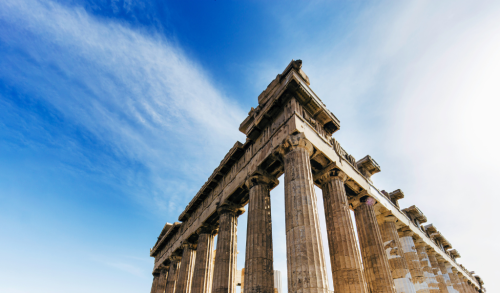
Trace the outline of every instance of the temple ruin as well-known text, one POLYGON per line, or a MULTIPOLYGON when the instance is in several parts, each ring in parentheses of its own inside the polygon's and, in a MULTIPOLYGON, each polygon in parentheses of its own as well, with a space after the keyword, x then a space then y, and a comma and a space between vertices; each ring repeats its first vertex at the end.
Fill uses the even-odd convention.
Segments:
POLYGON ((417 206, 402 209, 397 201, 405 196, 401 189, 392 192, 378 191, 370 177, 381 171, 380 166, 368 155, 358 161, 346 151, 332 135, 340 129, 340 122, 325 106, 311 89, 309 79, 301 68, 302 62, 298 60, 290 63, 258 97, 258 106, 251 110, 238 129, 247 136, 246 143, 236 142, 206 182, 174 223, 165 225, 150 253, 155 260, 151 293, 236 293, 237 220, 247 207, 248 217, 244 278, 244 293, 274 293, 274 286, 270 191, 278 185, 278 179, 284 172, 288 293, 329 293, 326 265, 331 265, 335 292, 350 293, 408 292, 429 293, 462 293, 485 292, 482 279, 456 262, 460 254, 435 226, 427 223, 427 218, 417 206), (325 210, 330 259, 328 263, 324 256, 314 184, 322 190, 325 210), (350 216, 351 210, 355 215, 355 225, 350 216), (214 248, 215 234, 219 238, 214 248))

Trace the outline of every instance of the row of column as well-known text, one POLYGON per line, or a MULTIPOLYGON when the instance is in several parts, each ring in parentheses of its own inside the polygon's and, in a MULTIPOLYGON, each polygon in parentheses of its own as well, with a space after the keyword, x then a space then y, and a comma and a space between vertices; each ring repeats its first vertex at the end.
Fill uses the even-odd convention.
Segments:
MULTIPOLYGON (((414 235, 410 230, 398 231, 395 224, 396 218, 390 215, 383 215, 376 219, 374 207, 375 200, 365 192, 353 207, 359 239, 359 248, 350 214, 350 209, 344 185, 347 176, 339 170, 329 170, 319 178, 322 187, 333 281, 336 292, 349 293, 456 293, 468 293, 475 292, 471 285, 459 278, 455 269, 431 249, 427 249, 423 241, 414 240, 414 235)), ((289 137, 285 142, 282 150, 285 178, 285 199, 288 287, 290 293, 329 293, 325 260, 320 230, 316 195, 314 189, 310 160, 313 150, 312 145, 300 134, 289 137)), ((182 257, 177 256, 171 257, 168 274, 161 274, 154 277, 152 293, 235 293, 237 216, 241 213, 238 207, 227 204, 219 207, 219 231, 216 252, 215 263, 212 262, 214 231, 211 227, 200 228, 197 246, 188 243, 184 244, 182 257), (162 277, 166 282, 164 288, 159 284, 162 277)), ((272 231, 270 191, 278 182, 261 171, 247 180, 249 191, 248 218, 245 261, 245 293, 274 293, 272 231)))
POLYGON ((219 220, 219 231, 217 244, 215 262, 213 257, 214 249, 214 239, 216 232, 215 226, 204 226, 196 231, 199 236, 196 244, 186 242, 182 244, 182 256, 172 255, 169 260, 168 273, 166 269, 162 269, 159 274, 154 275, 153 283, 151 293, 206 293, 210 292, 219 293, 235 292, 236 257, 237 253, 236 246, 237 218, 241 212, 240 208, 229 205, 223 205, 218 208, 219 220))
MULTIPOLYGON (((360 247, 361 259, 358 252, 358 244, 350 214, 350 209, 344 185, 347 176, 339 170, 328 170, 319 177, 323 194, 329 247, 334 286, 336 292, 349 292, 392 293, 401 292, 438 293, 469 293, 473 287, 461 279, 452 266, 443 259, 436 260, 441 276, 433 270, 432 259, 439 255, 431 249, 427 250, 422 240, 417 246, 414 241, 415 236, 410 230, 398 231, 395 223, 397 219, 389 214, 376 217, 374 207, 376 201, 364 190, 359 196, 359 201, 353 205, 360 247)), ((302 135, 298 134, 287 139, 284 144, 283 152, 285 172, 285 199, 288 281, 289 292, 328 292, 328 286, 316 202, 310 163, 313 147, 302 135)), ((249 222, 255 221, 249 213, 249 222)))

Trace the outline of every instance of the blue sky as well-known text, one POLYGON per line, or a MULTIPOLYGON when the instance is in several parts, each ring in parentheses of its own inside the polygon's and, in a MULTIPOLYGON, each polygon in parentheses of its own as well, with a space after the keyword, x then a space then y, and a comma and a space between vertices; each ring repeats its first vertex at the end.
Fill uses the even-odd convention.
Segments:
MULTIPOLYGON (((0 222, 0 292, 150 292, 152 261, 148 254, 165 222, 173 222, 237 139, 244 142, 245 138, 237 129, 263 89, 293 59, 302 59, 313 89, 341 121, 341 129, 335 136, 346 150, 359 159, 369 153, 383 168, 374 178, 377 187, 390 191, 400 188, 406 193, 401 206, 417 205, 463 256, 459 261, 482 276, 490 290, 500 287, 498 267, 496 209, 500 202, 497 195, 500 160, 498 153, 500 78, 499 1, 289 1, 129 1, 64 1, 6 0, 0 1, 0 222)), ((272 191, 275 267, 285 272, 283 185, 272 191)), ((244 252, 246 214, 240 217, 238 250, 244 252)), ((243 252, 238 257, 239 269, 245 264, 243 252)))

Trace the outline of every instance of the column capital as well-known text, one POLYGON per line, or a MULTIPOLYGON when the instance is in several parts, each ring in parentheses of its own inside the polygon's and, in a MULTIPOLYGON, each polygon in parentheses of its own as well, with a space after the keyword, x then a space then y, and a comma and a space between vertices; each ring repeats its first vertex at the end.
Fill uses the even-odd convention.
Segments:
POLYGON ((443 258, 440 254, 435 253, 434 255, 435 255, 438 262, 438 263, 442 263, 445 264, 445 268, 448 263, 448 261, 443 258))
POLYGON ((282 156, 288 154, 288 153, 297 149, 301 148, 307 151, 310 157, 312 155, 314 150, 313 146, 305 137, 304 133, 296 133, 298 134, 293 134, 284 139, 280 149, 279 148, 279 152, 282 156))
POLYGON ((436 256, 437 260, 439 255, 440 256, 432 247, 426 245, 426 250, 428 255, 431 255, 436 256))
POLYGON ((265 185, 271 190, 279 184, 279 181, 273 177, 263 172, 259 173, 257 173, 252 175, 247 179, 245 183, 249 190, 255 186, 260 185, 265 185))
POLYGON ((348 178, 348 176, 342 171, 338 169, 328 169, 330 170, 325 170, 320 173, 315 179, 319 180, 320 184, 322 185, 329 182, 330 181, 336 179, 340 180, 341 182, 345 182, 348 178))
POLYGON ((353 208, 355 209, 362 205, 366 205, 373 206, 378 202, 370 195, 368 193, 366 190, 363 190, 356 196, 360 199, 353 203, 353 208))
MULTIPOLYGON (((398 235, 401 237, 406 237, 411 236, 409 237, 415 238, 413 237, 415 234, 408 226, 404 226, 404 227, 398 229, 398 235)), ((416 242, 414 238, 414 243, 416 244, 416 242)))
POLYGON ((214 234, 217 232, 218 228, 217 226, 213 225, 206 224, 202 224, 201 227, 196 230, 196 232, 198 235, 205 234, 214 234))
MULTIPOLYGON (((430 253, 429 252, 427 243, 421 238, 419 237, 413 237, 414 241, 416 247, 423 247, 425 248, 425 252, 429 255, 429 254, 433 255, 430 253)), ((417 234, 414 234, 414 236, 417 236, 417 234)))
POLYGON ((182 258, 182 257, 177 255, 173 255, 169 257, 170 262, 171 264, 180 262, 182 258))
POLYGON ((380 225, 386 222, 392 222, 394 223, 398 221, 397 217, 395 217, 391 211, 387 211, 383 213, 382 213, 377 216, 377 220, 379 224, 380 225))
POLYGON ((197 245, 191 242, 184 240, 181 244, 181 246, 183 250, 187 248, 192 250, 196 250, 197 245))
POLYGON ((153 273, 153 276, 158 277, 162 274, 166 274, 169 270, 170 266, 168 265, 162 265, 156 269, 153 273))
POLYGON ((219 215, 227 213, 232 213, 237 216, 238 216, 244 213, 245 211, 246 210, 242 207, 238 205, 231 203, 224 203, 220 204, 219 202, 219 205, 217 209, 217 212, 219 215))

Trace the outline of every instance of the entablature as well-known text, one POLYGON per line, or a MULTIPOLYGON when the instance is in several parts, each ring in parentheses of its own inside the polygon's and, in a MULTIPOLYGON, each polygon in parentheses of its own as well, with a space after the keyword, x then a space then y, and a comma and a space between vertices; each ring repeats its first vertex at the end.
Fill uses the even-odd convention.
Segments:
POLYGON ((415 222, 415 225, 419 225, 427 222, 427 218, 426 217, 420 209, 414 205, 402 210, 404 212, 413 220, 417 220, 419 222, 415 222))
POLYGON ((445 251, 452 248, 452 246, 450 242, 440 233, 442 232, 437 231, 437 232, 430 235, 431 239, 435 239, 441 243, 445 251))
POLYGON ((398 189, 394 191, 390 193, 389 192, 390 199, 399 209, 399 204, 398 202, 399 200, 404 198, 404 193, 399 189, 398 189))
POLYGON ((456 249, 452 249, 448 251, 451 256, 456 259, 456 258, 460 258, 461 256, 457 250, 456 249))
POLYGON ((156 256, 157 254, 161 249, 168 241, 171 237, 173 235, 177 232, 181 225, 181 223, 177 222, 176 222, 172 224, 171 223, 169 228, 161 238, 157 241, 156 245, 152 248, 150 252, 150 256, 156 256))
POLYGON ((186 221, 189 217, 192 212, 204 201, 211 191, 215 189, 219 185, 221 180, 228 174, 232 167, 245 153, 243 144, 237 141, 235 144, 226 155, 219 165, 214 171, 207 181, 200 190, 194 197, 187 206, 185 210, 181 213, 178 219, 180 221, 186 221))
POLYGON ((303 116, 310 116, 309 122, 314 124, 318 123, 326 132, 326 136, 330 136, 340 128, 340 121, 326 107, 309 86, 309 80, 301 68, 302 64, 301 60, 293 60, 282 73, 278 75, 275 80, 269 84, 268 88, 259 96, 259 105, 256 109, 252 108, 247 117, 240 125, 239 130, 246 135, 248 139, 253 140, 260 136, 261 132, 271 121, 276 111, 280 111, 284 100, 292 96, 299 102, 308 115, 303 115, 306 113, 298 113, 303 116))
POLYGON ((378 164, 371 156, 367 155, 356 163, 356 165, 358 169, 367 179, 370 179, 372 175, 380 172, 381 170, 379 165, 378 164))

